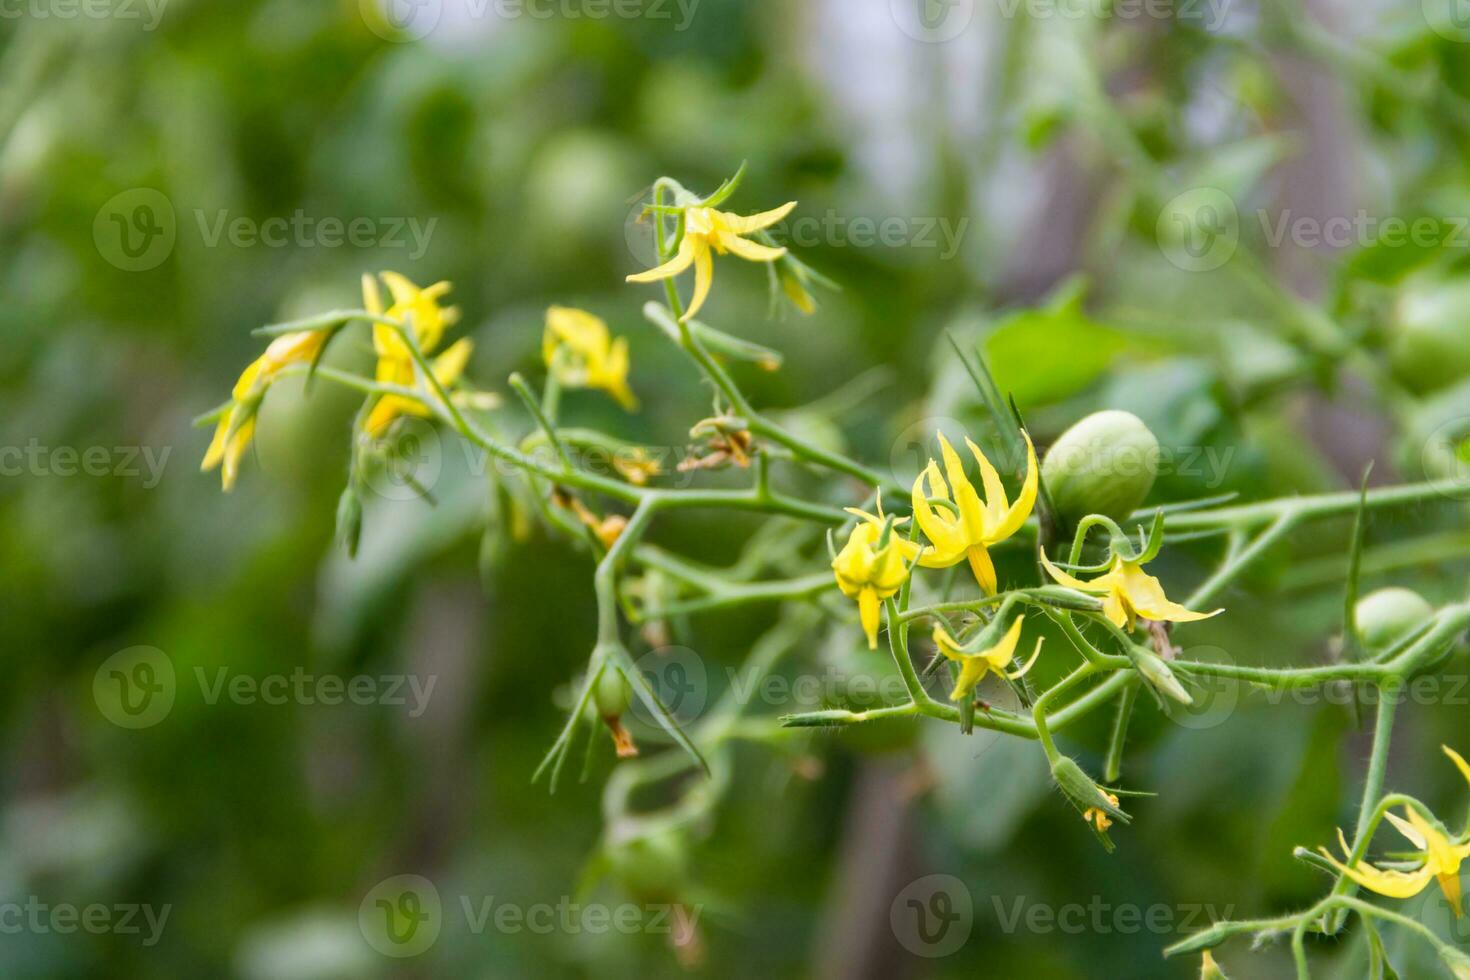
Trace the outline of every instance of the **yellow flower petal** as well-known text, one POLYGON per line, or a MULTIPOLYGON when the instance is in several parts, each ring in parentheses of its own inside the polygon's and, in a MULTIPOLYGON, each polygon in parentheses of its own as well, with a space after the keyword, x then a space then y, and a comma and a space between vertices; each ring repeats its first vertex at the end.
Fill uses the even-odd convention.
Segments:
POLYGON ((718 239, 718 245, 733 254, 748 261, 763 262, 776 261, 786 254, 787 249, 783 247, 772 247, 753 242, 730 233, 724 233, 718 239))
POLYGON ((695 316, 703 306, 712 288, 713 266, 710 246, 702 240, 694 239, 694 250, 695 284, 689 307, 683 315, 681 321, 687 321, 695 316))
POLYGON ((997 591, 998 584, 996 572, 993 563, 986 548, 981 545, 976 545, 967 549, 966 554, 973 574, 982 591, 987 595, 994 595, 997 591))
POLYGON ((864 588, 859 592, 858 599, 860 619, 864 631, 868 639, 869 649, 877 649, 877 634, 880 622, 881 601, 876 591, 871 588, 864 588))
POLYGON ((719 212, 727 228, 736 235, 747 235, 769 227, 783 220, 797 206, 798 202, 792 201, 774 209, 749 216, 742 216, 725 212, 719 212))
POLYGON ((1325 849, 1319 849, 1325 858, 1342 873, 1361 886, 1379 894, 1394 898, 1409 898, 1421 892, 1435 876, 1432 869, 1425 867, 1413 872, 1380 869, 1365 863, 1350 867, 1340 862, 1325 849))
POLYGON ((960 518, 968 543, 983 542, 985 535, 985 521, 984 508, 975 489, 966 476, 960 459, 941 431, 938 436, 943 461, 953 500, 959 510, 960 518))
POLYGON ((1004 487, 997 471, 983 452, 968 436, 965 441, 969 450, 979 466, 985 493, 985 532, 987 536, 997 529, 1009 508, 1009 504, 1004 487))
POLYGON ((1147 574, 1136 562, 1120 562, 1120 586, 1129 605, 1140 615, 1149 620, 1175 622, 1192 622, 1210 618, 1224 611, 1220 609, 1207 613, 1194 612, 1168 599, 1159 580, 1147 574))
POLYGON ((695 241, 686 233, 674 256, 668 261, 651 270, 627 276, 625 281, 636 283, 649 283, 672 277, 686 271, 695 261, 695 241))
POLYGON ((974 690, 989 671, 987 661, 982 657, 966 657, 961 660, 961 671, 954 687, 949 696, 951 701, 960 702, 973 695, 974 690))
POLYGON ((1385 812, 1385 816, 1405 838, 1409 840, 1418 850, 1426 850, 1428 845, 1425 837, 1414 825, 1390 812, 1385 812))
POLYGON ((1043 645, 1045 637, 1039 637, 1035 647, 1031 656, 1024 665, 1014 672, 1008 673, 1006 676, 1013 680, 1019 680, 1027 674, 1037 661, 1043 645))
POLYGON ((1016 533, 1025 522, 1034 508, 1039 488, 1039 469, 1034 446, 1027 432, 1023 429, 1021 433, 1027 445, 1027 468, 1022 487, 1016 500, 1004 513, 996 526, 991 529, 992 542, 1008 539, 1016 533))
POLYGON ((1468 783, 1470 783, 1470 764, 1458 753, 1446 745, 1442 745, 1442 750, 1454 763, 1468 783))
POLYGON ((1106 586, 1098 588, 1098 581, 1090 582, 1084 582, 1063 571, 1052 563, 1043 552, 1039 557, 1043 566, 1048 573, 1057 583, 1069 588, 1087 593, 1093 593, 1105 590, 1106 586))

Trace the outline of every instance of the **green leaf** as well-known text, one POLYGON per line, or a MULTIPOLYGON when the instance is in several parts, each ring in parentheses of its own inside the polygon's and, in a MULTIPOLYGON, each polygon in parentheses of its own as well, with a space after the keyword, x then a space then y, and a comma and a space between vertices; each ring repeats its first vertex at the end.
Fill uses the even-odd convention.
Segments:
POLYGON ((1121 353, 1134 344, 1130 335, 1092 320, 1082 309, 1080 288, 1069 288, 1044 308, 1015 312, 1000 322, 985 340, 985 353, 991 369, 1005 390, 1020 404, 1033 405, 1053 403, 1074 395, 1100 377, 1121 353))

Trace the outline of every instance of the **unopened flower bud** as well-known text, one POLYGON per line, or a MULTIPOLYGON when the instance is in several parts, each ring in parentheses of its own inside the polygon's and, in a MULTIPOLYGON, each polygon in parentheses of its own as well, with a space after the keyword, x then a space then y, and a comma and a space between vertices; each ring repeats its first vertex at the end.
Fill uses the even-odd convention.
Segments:
POLYGON ((1132 820, 1130 816, 1120 809, 1116 797, 1104 792, 1091 778, 1087 776, 1076 762, 1062 755, 1052 765, 1051 771, 1056 784, 1074 805, 1084 814, 1093 809, 1112 819, 1126 824, 1132 820))
POLYGON ((1139 672, 1154 689, 1185 705, 1193 705, 1193 698, 1182 685, 1166 662, 1151 652, 1141 647, 1134 647, 1133 660, 1139 672))
POLYGON ((1111 410, 1094 413, 1081 420, 1061 435, 1048 451, 1042 467, 1043 478, 1053 504, 1065 520, 1073 522, 1095 512, 1121 521, 1142 505, 1153 485, 1158 469, 1160 447, 1156 437, 1138 417, 1128 412, 1111 410))
POLYGON ((1402 587, 1388 587, 1371 593, 1359 599, 1355 607, 1355 616, 1360 634, 1366 647, 1375 650, 1387 649, 1427 622, 1434 613, 1433 607, 1418 593, 1402 587))
POLYGON ((639 753, 631 734, 621 723, 621 719, 631 704, 631 685, 621 671, 615 666, 610 664, 603 669, 594 686, 593 698, 598 714, 611 732, 618 758, 636 758, 639 753))
POLYGON ((336 535, 345 547, 350 558, 356 558, 362 527, 363 511, 361 502, 350 481, 339 499, 336 517, 336 535))

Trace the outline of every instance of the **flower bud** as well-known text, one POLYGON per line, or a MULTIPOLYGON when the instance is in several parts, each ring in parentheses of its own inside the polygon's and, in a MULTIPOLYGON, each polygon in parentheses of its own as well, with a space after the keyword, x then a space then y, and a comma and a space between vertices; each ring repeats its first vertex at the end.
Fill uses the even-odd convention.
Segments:
POLYGON ((1160 450, 1156 437, 1138 417, 1128 412, 1111 410, 1094 413, 1079 421, 1060 436, 1048 452, 1042 467, 1042 475, 1052 502, 1065 520, 1073 522, 1095 512, 1121 521, 1141 505, 1151 489, 1157 474, 1160 450))
POLYGON ((631 701, 631 684, 616 666, 609 664, 603 669, 594 686, 593 700, 598 713, 610 731, 619 758, 629 758, 638 756, 638 750, 630 733, 621 725, 621 718, 629 708, 631 701))
POLYGON ((339 499, 336 517, 336 533, 338 538, 344 545, 350 558, 356 558, 362 528, 363 510, 361 502, 350 481, 339 499))
POLYGON ((1418 392, 1425 393, 1443 388, 1470 374, 1470 330, 1465 326, 1470 319, 1470 281, 1421 278, 1409 282, 1400 294, 1394 315, 1393 332, 1389 342, 1390 359, 1395 373, 1406 385, 1418 392))
POLYGON ((1119 822, 1128 823, 1132 818, 1119 808, 1113 797, 1103 791, 1091 778, 1087 776, 1076 762, 1066 756, 1059 756, 1052 764, 1052 775, 1059 788, 1080 811, 1096 810, 1119 822))
POLYGON ((1390 587, 1375 591, 1359 599, 1355 607, 1355 616, 1360 634, 1366 647, 1376 650, 1387 649, 1425 623, 1434 613, 1433 607, 1416 592, 1402 587, 1390 587))
POLYGON ((1136 646, 1133 651, 1133 660, 1139 672, 1153 688, 1181 703, 1187 705, 1193 705, 1193 698, 1182 685, 1165 661, 1150 651, 1136 646))

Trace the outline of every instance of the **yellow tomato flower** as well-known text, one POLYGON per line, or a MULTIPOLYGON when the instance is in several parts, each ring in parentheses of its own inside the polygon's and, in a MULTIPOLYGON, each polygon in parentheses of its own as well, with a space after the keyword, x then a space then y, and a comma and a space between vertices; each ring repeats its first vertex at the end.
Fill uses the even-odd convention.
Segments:
POLYGON ((246 368, 232 390, 233 404, 220 420, 201 465, 201 471, 209 471, 222 463, 222 487, 227 492, 232 490, 237 478, 239 463, 251 441, 255 426, 255 416, 265 390, 286 366, 295 363, 310 362, 318 355, 328 335, 323 331, 304 331, 280 335, 274 340, 260 357, 246 368))
POLYGON ((883 544, 882 539, 887 520, 849 507, 848 512, 860 518, 847 543, 831 564, 837 583, 843 594, 858 601, 861 622, 871 649, 876 649, 881 600, 894 595, 908 578, 911 563, 920 550, 919 545, 902 537, 896 530, 897 521, 887 528, 887 542, 883 544))
POLYGON ((1009 502, 997 471, 976 444, 967 438, 966 444, 979 465, 986 496, 984 502, 965 474, 962 462, 942 433, 938 433, 948 486, 933 458, 912 486, 912 505, 917 522, 934 547, 919 559, 924 567, 949 567, 967 558, 977 582, 987 595, 997 592, 996 572, 987 548, 1012 536, 1024 523, 1035 504, 1038 485, 1038 470, 1035 451, 1028 434, 1022 431, 1027 447, 1027 470, 1020 493, 1014 504, 1009 502), (933 495, 951 503, 953 511, 946 507, 936 510, 928 500, 933 495))
MULTIPOLYGON (((373 315, 386 317, 410 328, 422 353, 431 353, 439 344, 445 331, 459 321, 460 313, 457 307, 441 307, 438 301, 452 289, 451 283, 443 281, 421 289, 405 277, 395 272, 387 271, 381 273, 381 280, 388 288, 394 303, 384 310, 377 279, 365 273, 362 278, 364 309, 373 315)), ((406 363, 409 368, 408 380, 412 379, 412 360, 410 352, 397 332, 387 325, 375 323, 373 327, 374 346, 379 356, 379 380, 403 384, 401 366, 406 363)))
POLYGON ((1140 562, 1126 560, 1116 555, 1109 570, 1097 578, 1084 582, 1060 570, 1042 554, 1041 561, 1051 577, 1064 586, 1091 594, 1104 595, 1103 610, 1105 616, 1117 626, 1131 629, 1138 618, 1163 622, 1192 622, 1210 618, 1224 611, 1220 609, 1207 613, 1194 612, 1168 599, 1158 579, 1143 572, 1140 562))
POLYGON ((542 358, 559 383, 568 388, 594 388, 606 391, 626 410, 635 411, 639 403, 628 386, 629 358, 626 337, 613 340, 606 324, 601 318, 579 309, 554 306, 547 309, 542 358))
MULTIPOLYGON (((1392 813, 1384 813, 1387 818, 1421 853, 1421 866, 1413 871, 1379 868, 1362 861, 1351 867, 1338 861, 1324 847, 1318 850, 1340 871, 1359 885, 1379 894, 1394 898, 1408 898, 1418 894, 1432 881, 1437 881, 1457 918, 1462 914, 1461 864, 1470 854, 1470 841, 1456 843, 1411 806, 1406 806, 1404 819, 1392 813)), ((1470 783, 1470 766, 1458 753, 1446 746, 1441 748, 1470 783)), ((1345 857, 1350 858, 1351 852, 1339 828, 1339 842, 1345 857)))
POLYGON ((688 321, 704 306, 712 284, 713 270, 712 253, 723 255, 731 253, 748 261, 771 262, 781 258, 788 250, 759 244, 744 237, 769 227, 784 219, 796 206, 796 202, 790 202, 778 208, 750 216, 742 216, 708 207, 694 206, 684 208, 684 234, 677 252, 669 261, 653 269, 626 277, 628 282, 647 283, 674 277, 693 266, 695 270, 695 286, 689 307, 680 320, 688 321))
MULTIPOLYGON (((446 281, 422 289, 397 272, 385 271, 380 275, 393 300, 392 305, 384 309, 377 278, 367 274, 362 277, 364 309, 369 313, 396 321, 411 330, 421 353, 428 355, 438 346, 446 330, 459 321, 459 310, 455 307, 441 307, 438 302, 453 287, 446 281)), ((373 323, 373 339, 378 358, 375 377, 378 382, 412 388, 416 382, 413 354, 400 335, 387 324, 373 323)), ((405 414, 428 418, 432 412, 420 401, 400 396, 388 395, 381 397, 369 415, 364 427, 372 437, 380 437, 397 417, 405 414)), ((433 375, 446 390, 459 379, 472 351, 472 342, 463 338, 431 363, 433 375)))
POLYGON ((1030 660, 1017 671, 1008 673, 1007 669, 1013 660, 1025 616, 1017 616, 1000 641, 992 647, 977 653, 967 653, 942 624, 936 624, 932 634, 933 641, 945 657, 962 665, 960 676, 950 696, 951 701, 962 701, 972 696, 974 690, 989 672, 1003 678, 1018 679, 1026 674, 1034 664, 1039 655, 1044 638, 1039 638, 1030 660))
MULTIPOLYGON (((431 418, 432 412, 421 400, 395 395, 384 395, 373 407, 364 426, 368 434, 376 438, 381 437, 395 419, 403 415, 431 418)), ((448 391, 461 377, 473 350, 473 342, 468 338, 462 338, 436 357, 431 364, 432 372, 440 387, 448 391)), ((411 362, 406 382, 412 385, 413 379, 411 362)))

